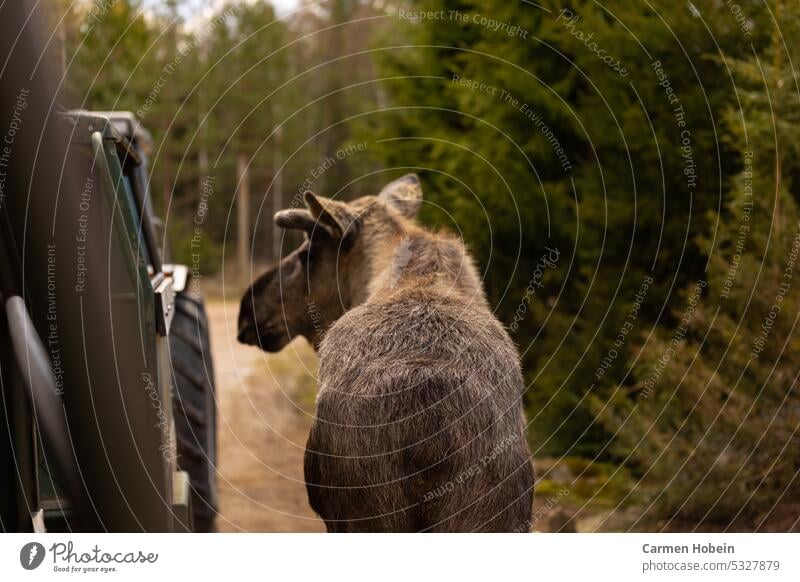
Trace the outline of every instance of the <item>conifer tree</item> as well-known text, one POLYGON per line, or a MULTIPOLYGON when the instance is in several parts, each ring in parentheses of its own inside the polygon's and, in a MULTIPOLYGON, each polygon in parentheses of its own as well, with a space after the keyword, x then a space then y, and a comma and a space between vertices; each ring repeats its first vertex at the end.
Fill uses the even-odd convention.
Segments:
POLYGON ((620 386, 606 407, 595 404, 609 427, 621 427, 615 446, 639 479, 631 495, 642 505, 636 526, 643 527, 659 518, 663 529, 796 530, 799 524, 796 500, 800 493, 798 441, 800 422, 798 305, 800 284, 796 276, 800 260, 800 160, 797 140, 800 136, 799 91, 796 71, 790 65, 798 59, 800 11, 795 3, 778 2, 772 7, 781 17, 762 50, 749 57, 719 56, 733 73, 741 106, 728 107, 721 130, 741 162, 741 171, 732 178, 725 193, 717 230, 710 230, 699 242, 710 259, 702 288, 695 284, 684 289, 684 300, 675 309, 676 325, 658 330, 653 340, 644 341, 633 386, 620 386))

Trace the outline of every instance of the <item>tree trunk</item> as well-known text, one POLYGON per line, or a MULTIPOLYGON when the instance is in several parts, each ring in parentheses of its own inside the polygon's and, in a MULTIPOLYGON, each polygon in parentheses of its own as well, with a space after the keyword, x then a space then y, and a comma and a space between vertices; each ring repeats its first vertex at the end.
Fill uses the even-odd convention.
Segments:
MULTIPOLYGON (((283 175, 281 169, 281 131, 279 128, 275 135, 275 141, 273 145, 273 168, 274 176, 272 192, 272 216, 283 208, 283 175)), ((272 242, 271 246, 272 254, 271 259, 276 262, 281 259, 281 240, 282 230, 270 220, 272 236, 272 242)))
POLYGON ((237 213, 237 266, 239 278, 244 281, 249 280, 250 258, 250 196, 248 162, 247 156, 240 153, 237 157, 237 191, 236 195, 237 213))

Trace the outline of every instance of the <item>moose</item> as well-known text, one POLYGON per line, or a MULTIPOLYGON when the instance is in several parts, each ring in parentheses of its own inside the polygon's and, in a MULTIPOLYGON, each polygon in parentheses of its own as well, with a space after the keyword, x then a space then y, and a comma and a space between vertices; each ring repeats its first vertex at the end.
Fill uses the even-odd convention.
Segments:
POLYGON ((378 194, 345 202, 304 192, 305 207, 282 210, 274 216, 276 226, 303 231, 303 243, 255 281, 241 299, 237 340, 274 353, 299 335, 305 336, 318 351, 320 364, 316 415, 305 450, 304 470, 309 502, 331 532, 528 532, 531 526, 534 476, 525 435, 522 405, 523 384, 516 347, 489 307, 476 266, 459 238, 426 230, 415 222, 423 200, 420 179, 412 173, 389 183, 378 194))

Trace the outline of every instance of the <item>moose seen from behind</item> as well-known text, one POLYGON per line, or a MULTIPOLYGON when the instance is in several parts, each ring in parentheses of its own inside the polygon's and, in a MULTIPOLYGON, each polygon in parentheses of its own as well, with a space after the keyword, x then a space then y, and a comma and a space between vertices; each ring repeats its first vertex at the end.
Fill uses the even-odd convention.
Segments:
POLYGON ((422 229, 415 221, 423 199, 418 176, 409 174, 388 184, 377 196, 366 196, 346 203, 305 193, 306 209, 286 209, 274 215, 277 226, 305 232, 303 244, 256 280, 241 299, 238 341, 276 352, 298 335, 304 335, 318 350, 320 362, 317 410, 305 452, 305 477, 310 505, 325 522, 329 532, 527 532, 531 525, 534 477, 525 436, 522 405, 523 385, 516 348, 489 308, 475 264, 458 238, 422 229))

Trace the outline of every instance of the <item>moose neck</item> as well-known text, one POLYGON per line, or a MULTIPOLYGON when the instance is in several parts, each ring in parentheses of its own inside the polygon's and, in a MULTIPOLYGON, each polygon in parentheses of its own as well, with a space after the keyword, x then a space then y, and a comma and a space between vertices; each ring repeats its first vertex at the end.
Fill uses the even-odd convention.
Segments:
POLYGON ((418 228, 409 228, 393 237, 393 245, 389 245, 383 252, 373 257, 373 276, 369 286, 369 299, 381 297, 404 289, 417 288, 435 289, 447 295, 457 295, 464 301, 488 308, 478 273, 471 258, 460 241, 448 235, 435 234, 418 228))

